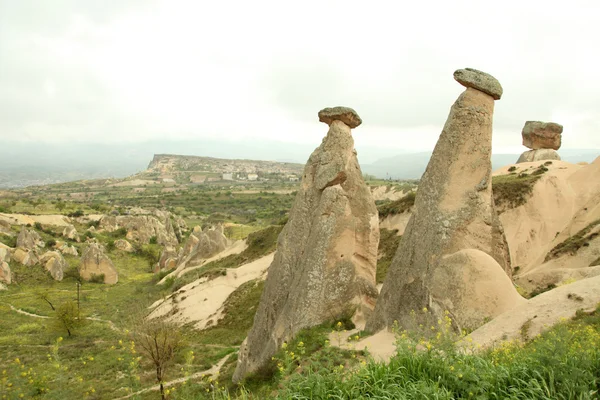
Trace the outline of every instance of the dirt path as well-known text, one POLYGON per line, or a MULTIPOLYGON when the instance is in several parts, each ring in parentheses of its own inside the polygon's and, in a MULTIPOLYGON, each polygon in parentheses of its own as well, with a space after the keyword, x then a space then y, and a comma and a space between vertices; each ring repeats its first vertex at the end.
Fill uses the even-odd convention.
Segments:
MULTIPOLYGON (((48 319, 51 317, 31 313, 15 307, 12 304, 8 303, 3 303, 7 305, 12 309, 10 310, 12 310, 20 314, 25 315, 31 317, 43 319, 48 319)), ((99 318, 93 317, 86 317, 85 319, 92 321, 107 323, 111 329, 117 332, 121 332, 121 331, 112 321, 108 320, 104 320, 99 318)))
MULTIPOLYGON (((196 379, 201 377, 211 375, 209 376, 214 377, 217 375, 221 368, 231 355, 232 354, 228 354, 220 360, 217 364, 213 365, 210 369, 193 374, 187 377, 183 377, 162 383, 165 388, 184 382, 188 380, 196 379)), ((160 388, 159 384, 154 386, 147 388, 120 398, 114 399, 117 400, 127 399, 140 394, 151 391, 158 391, 160 388)))

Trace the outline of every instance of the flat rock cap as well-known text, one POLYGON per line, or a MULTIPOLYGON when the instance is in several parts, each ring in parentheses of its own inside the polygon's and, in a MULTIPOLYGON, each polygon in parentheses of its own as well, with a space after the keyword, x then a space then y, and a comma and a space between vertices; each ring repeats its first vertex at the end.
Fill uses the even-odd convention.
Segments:
POLYGON ((472 68, 458 69, 454 73, 454 79, 464 86, 473 88, 483 92, 491 96, 496 100, 500 99, 503 93, 503 89, 498 80, 489 74, 472 68))
POLYGON ((335 120, 341 121, 351 128, 355 128, 363 122, 354 109, 348 107, 338 106, 337 107, 327 108, 323 109, 318 113, 319 121, 325 123, 329 125, 335 120))

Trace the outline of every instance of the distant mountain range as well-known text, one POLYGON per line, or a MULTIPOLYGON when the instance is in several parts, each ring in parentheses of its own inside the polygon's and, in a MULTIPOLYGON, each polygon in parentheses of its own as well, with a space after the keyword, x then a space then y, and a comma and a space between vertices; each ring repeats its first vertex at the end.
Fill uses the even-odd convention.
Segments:
MULTIPOLYGON (((11 143, 0 146, 0 188, 14 188, 86 179, 107 178, 122 178, 144 171, 154 154, 183 154, 219 158, 223 160, 276 160, 280 163, 286 162, 304 164, 314 149, 314 145, 288 143, 273 141, 248 141, 228 142, 202 140, 204 141, 158 141, 139 143, 97 144, 71 143, 67 144, 27 143, 11 143)), ((398 150, 364 146, 359 149, 359 158, 363 172, 382 178, 403 179, 416 179, 422 176, 432 152, 405 153, 393 155, 398 150)), ((593 161, 600 153, 600 149, 562 149, 558 152, 564 160, 572 162, 593 161)), ((493 154, 492 161, 494 169, 515 162, 519 154, 493 154)))
MULTIPOLYGON (((362 171, 380 178, 403 179, 415 179, 420 178, 426 168, 432 153, 430 152, 421 152, 419 153, 410 153, 381 159, 371 164, 361 164, 362 171)), ((562 149, 558 151, 562 160, 574 163, 581 162, 590 162, 600 155, 600 149, 562 149)), ((492 170, 514 163, 518 160, 519 154, 492 154, 492 170)))

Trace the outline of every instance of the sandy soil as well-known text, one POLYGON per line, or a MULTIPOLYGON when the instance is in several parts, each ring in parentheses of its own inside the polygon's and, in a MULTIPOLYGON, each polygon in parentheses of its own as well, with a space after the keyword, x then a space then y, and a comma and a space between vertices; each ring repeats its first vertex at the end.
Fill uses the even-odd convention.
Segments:
MULTIPOLYGON (((512 265, 519 266, 519 273, 524 274, 542 265, 548 251, 600 216, 600 157, 588 165, 581 165, 560 161, 553 161, 534 187, 532 196, 524 205, 505 212, 500 215, 510 249, 512 265)), ((542 162, 516 164, 517 172, 527 169, 532 170, 538 167, 542 162)), ((508 173, 510 165, 493 172, 497 175, 508 173)))
POLYGON ((26 225, 28 224, 33 225, 37 222, 43 225, 64 226, 71 225, 69 218, 63 215, 36 215, 14 214, 6 214, 0 213, 0 220, 4 220, 13 225, 26 225))
POLYGON ((348 338, 356 335, 359 331, 359 329, 355 329, 350 331, 335 332, 329 333, 328 338, 331 345, 344 349, 357 351, 366 349, 373 358, 375 360, 381 362, 389 362, 390 358, 396 353, 396 347, 395 343, 396 339, 395 335, 391 331, 383 330, 373 335, 367 337, 359 341, 348 341, 348 338))
POLYGON ((475 347, 487 348, 505 340, 523 339, 527 340, 532 338, 555 325, 563 320, 573 318, 578 310, 593 311, 600 302, 600 276, 591 278, 585 279, 566 285, 541 294, 529 300, 524 304, 502 314, 473 332, 469 335, 475 347))
POLYGON ((160 300, 152 305, 153 310, 149 317, 157 317, 170 314, 176 306, 177 312, 168 318, 172 321, 180 324, 195 322, 196 329, 203 329, 211 324, 216 324, 222 313, 223 306, 228 297, 240 286, 249 281, 257 279, 265 279, 267 270, 273 260, 273 253, 237 268, 228 269, 226 275, 210 280, 204 278, 186 285, 175 294, 178 302, 174 303, 172 297, 165 300, 160 300))

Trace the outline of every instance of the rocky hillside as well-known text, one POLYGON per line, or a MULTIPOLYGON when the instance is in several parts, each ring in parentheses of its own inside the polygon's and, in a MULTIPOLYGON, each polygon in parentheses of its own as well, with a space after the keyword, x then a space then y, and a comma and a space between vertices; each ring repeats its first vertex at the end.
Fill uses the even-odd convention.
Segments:
POLYGON ((218 174, 238 174, 245 175, 252 174, 265 175, 274 174, 295 175, 300 176, 303 168, 302 164, 258 160, 226 159, 207 157, 164 154, 155 154, 146 172, 151 173, 162 173, 160 174, 179 172, 200 172, 218 174))

